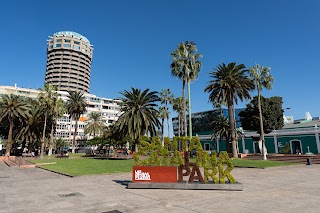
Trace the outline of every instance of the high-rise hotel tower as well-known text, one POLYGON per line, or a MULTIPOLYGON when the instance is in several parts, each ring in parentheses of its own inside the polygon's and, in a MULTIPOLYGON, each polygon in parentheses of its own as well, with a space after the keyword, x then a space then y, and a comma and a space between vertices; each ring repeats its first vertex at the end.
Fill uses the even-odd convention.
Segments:
POLYGON ((47 65, 46 70, 45 83, 47 83, 58 86, 58 90, 63 91, 80 91, 84 93, 89 93, 90 81, 90 73, 93 49, 88 39, 78 33, 69 31, 63 31, 52 34, 54 35, 49 36, 47 47, 47 65))

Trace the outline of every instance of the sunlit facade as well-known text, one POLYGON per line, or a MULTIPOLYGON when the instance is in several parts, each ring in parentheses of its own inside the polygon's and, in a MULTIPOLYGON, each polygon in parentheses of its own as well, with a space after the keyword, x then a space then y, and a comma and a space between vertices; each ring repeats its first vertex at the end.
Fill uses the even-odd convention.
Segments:
MULTIPOLYGON (((88 115, 92 112, 99 112, 103 115, 103 119, 107 126, 114 123, 118 119, 120 112, 119 100, 107 98, 99 97, 95 95, 87 93, 84 93, 85 99, 88 105, 86 113, 81 116, 78 122, 78 129, 76 139, 79 142, 86 141, 90 136, 84 134, 84 129, 88 115)), ((60 137, 71 144, 75 128, 75 121, 70 122, 69 116, 65 113, 57 122, 55 134, 55 138, 60 138, 60 137)), ((11 94, 29 97, 36 100, 41 91, 29 88, 25 88, 14 86, 0 86, 0 95, 5 94, 9 95, 11 94)), ((60 98, 66 101, 68 100, 67 96, 69 92, 62 91, 58 91, 60 98)))

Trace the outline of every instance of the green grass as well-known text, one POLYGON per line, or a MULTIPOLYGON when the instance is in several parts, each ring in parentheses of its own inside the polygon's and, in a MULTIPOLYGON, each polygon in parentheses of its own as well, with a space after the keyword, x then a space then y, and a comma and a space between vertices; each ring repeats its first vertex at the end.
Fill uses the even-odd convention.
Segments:
MULTIPOLYGON (((70 154, 69 159, 59 159, 54 156, 46 157, 42 159, 32 160, 30 162, 37 163, 45 163, 56 162, 56 164, 44 165, 38 166, 46 169, 53 171, 73 176, 89 175, 102 174, 114 173, 125 172, 131 172, 134 165, 134 160, 101 160, 89 158, 82 158, 83 154, 70 154)), ((232 162, 235 167, 258 168, 266 168, 270 167, 283 166, 296 165, 298 164, 292 163, 273 161, 254 160, 238 159, 233 159, 232 162)), ((191 162, 195 162, 195 159, 190 159, 191 162)))
POLYGON ((111 173, 128 172, 132 171, 132 167, 134 164, 133 160, 102 160, 87 158, 71 157, 71 155, 69 159, 59 159, 55 158, 47 159, 32 160, 31 162, 36 163, 43 163, 56 162, 56 164, 46 165, 42 165, 38 167, 47 169, 53 171, 73 176, 89 175, 102 174, 111 173))
POLYGON ((258 168, 266 168, 271 167, 284 166, 297 165, 296 163, 292 163, 276 161, 262 160, 255 160, 237 159, 236 159, 231 160, 231 161, 235 167, 241 167, 258 168))
MULTIPOLYGON (((75 154, 69 153, 69 158, 80 158, 86 155, 84 154, 86 153, 73 153, 75 154)), ((56 154, 52 154, 51 156, 45 155, 44 154, 43 159, 56 159, 56 154)))

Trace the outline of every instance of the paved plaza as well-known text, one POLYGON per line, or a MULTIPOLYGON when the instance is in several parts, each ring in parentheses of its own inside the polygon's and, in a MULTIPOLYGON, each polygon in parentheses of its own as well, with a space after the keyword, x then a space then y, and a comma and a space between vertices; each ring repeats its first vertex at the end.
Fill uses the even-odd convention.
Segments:
POLYGON ((241 168, 235 168, 232 173, 236 179, 244 185, 244 191, 174 190, 161 190, 127 189, 124 183, 131 179, 131 173, 126 173, 107 175, 86 176, 71 178, 37 168, 24 169, 7 167, 4 163, 0 163, 0 213, 23 212, 76 213, 80 212, 89 213, 124 212, 134 213, 147 212, 165 213, 218 212, 224 213, 233 212, 257 212, 261 213, 278 212, 304 212, 320 212, 319 204, 320 200, 320 165, 309 166, 305 165, 263 169, 241 168))

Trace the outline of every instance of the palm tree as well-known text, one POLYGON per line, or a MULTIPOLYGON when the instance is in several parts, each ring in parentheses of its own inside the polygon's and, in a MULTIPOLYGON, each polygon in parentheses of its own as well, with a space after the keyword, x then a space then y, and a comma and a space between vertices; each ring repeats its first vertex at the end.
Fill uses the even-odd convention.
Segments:
POLYGON ((245 74, 248 72, 243 64, 238 65, 233 62, 227 65, 223 64, 218 65, 213 72, 209 72, 210 77, 214 80, 207 81, 207 86, 204 91, 210 93, 209 97, 209 101, 213 103, 227 103, 229 116, 229 121, 231 128, 232 145, 232 149, 233 157, 236 158, 238 157, 237 152, 237 135, 235 126, 234 109, 234 104, 238 104, 238 99, 242 101, 250 98, 249 92, 254 89, 254 84, 252 80, 245 74))
POLYGON ((44 89, 45 90, 41 90, 41 92, 38 97, 40 103, 44 111, 44 115, 45 115, 44 119, 43 132, 41 142, 41 149, 40 158, 43 158, 44 150, 45 136, 47 121, 47 119, 51 110, 52 110, 54 99, 56 99, 58 96, 57 90, 57 86, 52 85, 48 84, 45 84, 44 89))
POLYGON ((65 105, 63 100, 57 96, 58 97, 54 97, 52 104, 51 114, 53 119, 56 121, 52 122, 50 137, 49 147, 48 156, 51 156, 52 152, 52 150, 54 142, 54 124, 55 126, 58 122, 58 119, 62 117, 65 113, 66 112, 65 105))
POLYGON ((213 130, 212 128, 213 133, 211 137, 211 140, 216 139, 217 141, 217 143, 219 143, 218 138, 220 138, 220 142, 224 137, 226 140, 226 148, 228 153, 230 153, 231 150, 230 147, 229 139, 230 135, 230 125, 227 118, 220 116, 219 116, 212 122, 213 130))
POLYGON ((72 119, 76 120, 75 121, 75 129, 72 142, 72 153, 75 153, 75 142, 78 129, 78 120, 79 120, 81 115, 85 113, 87 110, 86 111, 87 104, 84 95, 79 91, 69 91, 68 94, 68 99, 66 103, 66 109, 69 115, 70 119, 70 126, 72 123, 72 119))
POLYGON ((159 106, 159 116, 161 119, 161 125, 162 141, 162 148, 164 145, 164 121, 167 117, 168 119, 168 109, 167 111, 166 107, 161 106, 160 108, 159 106))
POLYGON ((273 78, 271 74, 270 75, 271 68, 262 66, 258 64, 255 64, 257 65, 250 67, 249 72, 250 76, 254 82, 258 92, 258 105, 260 120, 260 131, 261 129, 260 136, 260 141, 262 141, 262 148, 263 160, 267 160, 266 154, 266 150, 264 138, 263 118, 262 114, 261 103, 261 92, 262 88, 266 88, 268 90, 272 89, 273 78))
POLYGON ((16 120, 20 120, 18 121, 22 122, 22 119, 26 119, 29 115, 30 106, 28 102, 23 98, 21 96, 13 95, 1 95, 0 104, 0 121, 4 120, 2 119, 7 119, 9 126, 8 139, 6 147, 6 156, 10 156, 10 152, 12 144, 12 136, 14 125, 14 121, 16 120))
POLYGON ((33 101, 29 101, 30 105, 32 106, 28 115, 25 123, 21 128, 17 135, 17 138, 28 141, 28 152, 30 153, 34 144, 35 141, 40 139, 41 135, 41 130, 42 130, 41 126, 44 119, 44 115, 40 105, 37 102, 33 101))
POLYGON ((182 81, 182 102, 184 103, 183 108, 184 130, 185 136, 187 136, 186 108, 185 99, 185 84, 188 83, 188 91, 189 113, 189 134, 191 138, 192 136, 191 110, 190 84, 190 82, 194 81, 198 76, 198 72, 199 74, 201 66, 201 62, 199 59, 203 56, 197 52, 196 43, 187 41, 185 43, 181 42, 178 46, 176 50, 171 53, 172 58, 171 69, 171 74, 181 79, 182 81))
POLYGON ((61 153, 62 147, 63 149, 66 145, 66 143, 63 138, 59 137, 61 138, 56 139, 55 142, 55 146, 56 150, 59 150, 60 155, 61 153))
POLYGON ((165 106, 164 111, 165 109, 165 114, 167 115, 166 120, 167 120, 168 134, 169 139, 170 137, 170 131, 169 118, 170 114, 168 110, 169 109, 168 107, 168 103, 172 104, 174 97, 175 96, 171 93, 170 89, 163 89, 160 93, 161 104, 164 104, 165 106))
MULTIPOLYGON (((182 98, 180 97, 173 99, 173 110, 177 112, 178 114, 178 134, 179 138, 181 136, 180 133, 183 134, 184 132, 182 127, 183 125, 183 118, 182 120, 183 114, 183 105, 182 98)), ((188 101, 186 101, 186 106, 188 106, 188 101)))
POLYGON ((102 114, 99 112, 91 112, 89 115, 88 119, 86 123, 86 125, 84 130, 85 134, 93 134, 93 138, 94 136, 95 138, 96 134, 102 134, 104 131, 106 126, 104 121, 103 118, 102 114))
MULTIPOLYGON (((156 135, 156 131, 161 125, 159 121, 157 116, 159 113, 157 109, 158 106, 156 102, 161 101, 156 91, 149 92, 149 89, 142 91, 140 89, 132 88, 131 87, 131 91, 125 90, 119 93, 125 97, 120 98, 121 102, 120 101, 121 113, 122 113, 118 119, 116 124, 121 132, 128 136, 137 144, 139 137, 150 132, 150 136, 156 135)), ((136 150, 137 152, 137 145, 136 150)))

